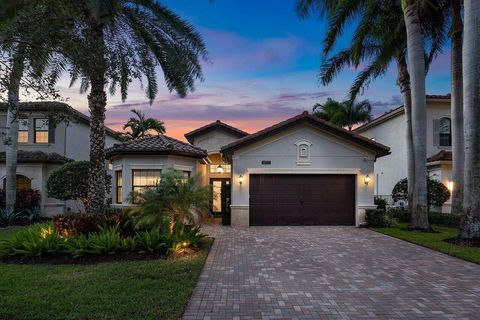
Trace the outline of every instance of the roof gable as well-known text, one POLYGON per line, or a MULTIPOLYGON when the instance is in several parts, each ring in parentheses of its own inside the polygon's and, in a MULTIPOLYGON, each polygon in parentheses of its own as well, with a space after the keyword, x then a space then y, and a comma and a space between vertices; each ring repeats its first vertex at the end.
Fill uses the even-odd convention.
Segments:
POLYGON ((185 138, 191 143, 193 143, 195 138, 216 130, 222 130, 227 132, 239 138, 245 137, 249 134, 244 131, 229 125, 217 119, 216 121, 201 127, 185 134, 185 138))
POLYGON ((347 130, 332 124, 324 120, 318 118, 305 111, 301 114, 286 120, 253 134, 244 137, 221 148, 222 154, 231 155, 234 151, 275 135, 288 129, 304 124, 308 124, 317 129, 334 135, 349 142, 372 151, 376 154, 377 157, 388 155, 390 148, 347 130))

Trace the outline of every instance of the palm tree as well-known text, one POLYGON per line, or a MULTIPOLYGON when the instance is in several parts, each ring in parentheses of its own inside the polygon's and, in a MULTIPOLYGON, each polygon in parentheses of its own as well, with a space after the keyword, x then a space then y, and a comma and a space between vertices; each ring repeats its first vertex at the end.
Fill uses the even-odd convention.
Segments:
MULTIPOLYGON (((411 122, 411 95, 410 78, 406 61, 406 35, 401 4, 399 0, 381 1, 369 1, 359 0, 347 1, 313 0, 298 0, 297 5, 297 12, 303 17, 313 9, 319 10, 323 14, 328 13, 329 21, 328 33, 325 38, 323 52, 325 57, 320 68, 319 78, 323 86, 331 83, 337 74, 344 68, 351 65, 357 68, 362 63, 368 64, 358 75, 351 86, 349 99, 353 99, 360 93, 375 79, 386 73, 392 61, 396 61, 397 69, 397 84, 401 90, 406 117, 407 163, 407 176, 410 182, 415 180, 413 138, 411 122), (328 59, 328 57, 347 22, 359 17, 358 22, 351 45, 328 59)), ((443 45, 445 37, 445 17, 441 14, 443 7, 439 6, 423 11, 422 20, 429 20, 424 26, 425 32, 429 39, 430 47, 426 48, 427 63, 431 62, 443 45)), ((409 204, 413 203, 413 182, 409 186, 409 204)))
POLYGON ((355 125, 366 123, 371 120, 372 116, 371 113, 372 109, 368 100, 364 100, 359 102, 348 100, 341 102, 328 98, 325 104, 316 104, 313 108, 313 114, 322 119, 342 127, 347 127, 350 132, 355 125))
MULTIPOLYGON (((54 55, 50 48, 64 36, 65 30, 69 30, 70 24, 66 21, 61 21, 54 19, 52 1, 20 1, 5 1, 0 4, 0 48, 1 52, 9 57, 7 70, 8 76, 2 80, 2 86, 7 87, 7 109, 6 136, 4 140, 6 155, 6 196, 5 203, 7 208, 14 209, 16 198, 16 173, 17 165, 20 93, 20 87, 39 93, 41 98, 55 98, 57 94, 53 88, 55 82, 58 78, 58 70, 52 61, 54 55), (46 75, 48 66, 52 67, 48 79, 40 79, 46 75), (64 29, 57 28, 60 24, 64 29), (25 81, 27 77, 31 79, 25 81)), ((58 6, 54 7, 59 10, 58 6)))
POLYGON ((71 62, 72 83, 81 77, 81 91, 86 92, 89 88, 88 103, 90 114, 90 158, 89 187, 87 212, 102 214, 105 200, 105 116, 107 97, 105 88, 108 83, 111 94, 119 86, 122 99, 127 99, 128 86, 133 78, 146 80, 146 95, 151 102, 159 91, 156 75, 156 67, 161 66, 167 87, 171 91, 175 90, 182 98, 194 89, 195 81, 203 79, 200 59, 207 59, 207 52, 201 37, 192 26, 157 1, 151 0, 109 0, 89 1, 85 0, 72 3, 71 16, 78 22, 77 35, 70 43, 62 48, 63 52, 71 62))
POLYGON ((139 110, 132 109, 131 112, 137 117, 131 117, 128 121, 123 127, 124 130, 129 128, 131 132, 127 132, 123 135, 126 139, 131 140, 138 139, 146 137, 151 136, 151 131, 155 131, 158 135, 163 134, 167 131, 163 122, 152 118, 146 118, 144 113, 139 110))
POLYGON ((480 240, 480 203, 478 199, 480 192, 480 131, 477 126, 480 122, 480 110, 478 103, 480 100, 480 77, 478 71, 480 67, 480 2, 476 0, 464 0, 464 31, 463 54, 463 96, 465 139, 465 167, 464 190, 464 214, 461 222, 460 231, 460 240, 465 241, 480 240))
POLYGON ((424 34, 420 19, 418 2, 415 0, 402 0, 402 5, 407 37, 407 43, 408 61, 411 81, 412 105, 412 129, 414 144, 415 178, 413 190, 414 194, 412 199, 411 228, 416 229, 427 230, 430 228, 428 220, 427 189, 427 180, 418 178, 427 176, 426 160, 427 156, 426 151, 426 123, 427 119, 426 104, 425 82, 426 68, 424 50, 424 34))
POLYGON ((452 19, 450 32, 451 44, 451 66, 452 88, 451 93, 452 101, 451 105, 452 123, 452 178, 453 184, 451 213, 459 213, 463 212, 463 194, 464 172, 465 158, 463 116, 463 85, 462 62, 462 48, 463 26, 461 11, 461 0, 451 0, 451 15, 452 19))

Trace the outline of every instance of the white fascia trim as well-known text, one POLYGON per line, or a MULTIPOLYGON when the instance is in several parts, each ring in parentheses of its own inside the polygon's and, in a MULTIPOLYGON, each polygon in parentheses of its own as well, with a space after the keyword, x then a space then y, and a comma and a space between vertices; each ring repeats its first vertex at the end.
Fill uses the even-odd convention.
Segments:
POLYGON ((114 165, 112 169, 114 171, 119 171, 123 170, 123 164, 119 164, 121 165, 114 165))
POLYGON ((190 171, 190 173, 193 169, 193 166, 181 165, 175 165, 173 166, 174 170, 185 171, 190 171))
POLYGON ((280 173, 289 174, 358 174, 361 172, 360 168, 247 168, 246 172, 254 174, 256 173, 269 174, 282 174, 280 173))
POLYGON ((165 166, 162 164, 132 164, 128 166, 131 167, 129 168, 134 170, 137 169, 141 170, 142 169, 161 169, 165 166))
POLYGON ((249 208, 249 205, 230 205, 230 208, 235 209, 244 209, 249 208))
POLYGON ((358 204, 358 208, 361 209, 373 209, 377 208, 377 205, 373 204, 358 204))

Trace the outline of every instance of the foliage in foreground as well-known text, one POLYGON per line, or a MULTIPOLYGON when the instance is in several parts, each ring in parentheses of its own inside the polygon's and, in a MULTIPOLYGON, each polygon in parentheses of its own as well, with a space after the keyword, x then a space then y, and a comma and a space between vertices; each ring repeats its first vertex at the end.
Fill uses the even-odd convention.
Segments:
MULTIPOLYGON (((31 319, 43 320, 58 319, 83 320, 88 319, 98 319, 99 315, 104 319, 132 320, 155 319, 180 319, 201 271, 208 251, 208 245, 194 254, 180 257, 173 256, 165 260, 139 261, 130 261, 89 265, 13 265, 0 263, 0 312, 0 319, 24 320, 31 319)), ((0 230, 0 239, 12 238, 18 229, 0 230)))
POLYGON ((449 227, 438 226, 434 226, 435 233, 414 231, 408 231, 405 224, 401 224, 391 228, 371 228, 373 230, 410 242, 424 246, 428 248, 442 252, 462 259, 480 264, 480 248, 474 247, 462 246, 444 241, 444 240, 457 238, 458 234, 458 229, 449 227))
MULTIPOLYGON (((432 206, 437 206, 441 207, 450 197, 451 193, 445 185, 440 182, 429 177, 427 177, 427 204, 429 209, 432 206)), ((392 191, 392 196, 394 201, 404 200, 408 200, 408 181, 406 177, 396 183, 392 191)))
POLYGON ((4 258, 17 257, 38 257, 43 256, 48 257, 69 256, 76 258, 87 256, 113 255, 125 252, 130 252, 142 254, 147 253, 162 253, 162 254, 192 247, 199 247, 204 236, 200 232, 199 227, 192 227, 181 224, 175 225, 173 233, 164 233, 159 229, 137 231, 133 236, 123 236, 117 226, 113 226, 101 228, 96 232, 91 232, 87 234, 76 234, 58 233, 54 223, 45 223, 31 226, 16 233, 11 239, 0 241, 0 257, 4 258))

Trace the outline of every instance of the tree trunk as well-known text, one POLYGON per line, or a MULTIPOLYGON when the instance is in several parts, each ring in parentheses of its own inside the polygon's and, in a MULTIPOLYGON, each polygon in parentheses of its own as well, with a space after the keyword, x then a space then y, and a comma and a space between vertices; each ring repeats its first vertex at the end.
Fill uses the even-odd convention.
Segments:
POLYGON ((463 59, 463 74, 464 78, 463 87, 464 126, 465 142, 465 166, 464 189, 464 214, 462 218, 460 229, 460 239, 463 241, 468 241, 480 238, 480 132, 479 128, 480 124, 480 16, 480 1, 476 0, 464 0, 464 26, 463 59))
POLYGON ((428 221, 426 167, 426 106, 425 83, 425 74, 424 37, 419 17, 417 2, 416 0, 403 0, 403 9, 407 35, 407 46, 409 71, 411 79, 412 103, 412 129, 414 145, 415 175, 413 190, 411 220, 411 229, 427 230, 431 228, 428 221))
POLYGON ((94 68, 90 76, 91 91, 88 97, 88 105, 90 113, 90 158, 88 198, 86 212, 94 214, 104 214, 105 192, 106 161, 105 148, 105 117, 107 97, 105 90, 106 80, 105 76, 106 72, 106 64, 104 56, 104 49, 103 26, 96 24, 92 24, 90 31, 91 40, 97 54, 94 68))
POLYGON ((406 121, 406 139, 407 161, 408 200, 409 212, 413 212, 412 206, 413 200, 413 193, 415 182, 415 159, 413 143, 412 118, 411 93, 410 79, 404 54, 402 54, 397 57, 397 68, 398 72, 397 83, 400 89, 402 96, 406 121))
POLYGON ((452 85, 452 102, 451 104, 452 110, 452 176, 453 187, 452 194, 452 202, 451 213, 463 213, 463 188, 465 152, 464 147, 463 109, 463 91, 462 58, 462 39, 463 25, 461 15, 461 5, 460 0, 451 0, 452 10, 452 25, 450 33, 451 39, 451 63, 452 85))
POLYGON ((5 206, 7 209, 14 210, 16 199, 16 177, 17 165, 18 143, 18 136, 19 124, 18 120, 19 114, 19 98, 20 84, 24 69, 24 59, 23 50, 21 47, 13 58, 12 65, 12 69, 9 77, 8 92, 8 103, 6 129, 6 136, 4 141, 6 153, 6 181, 5 194, 6 192, 5 206))

